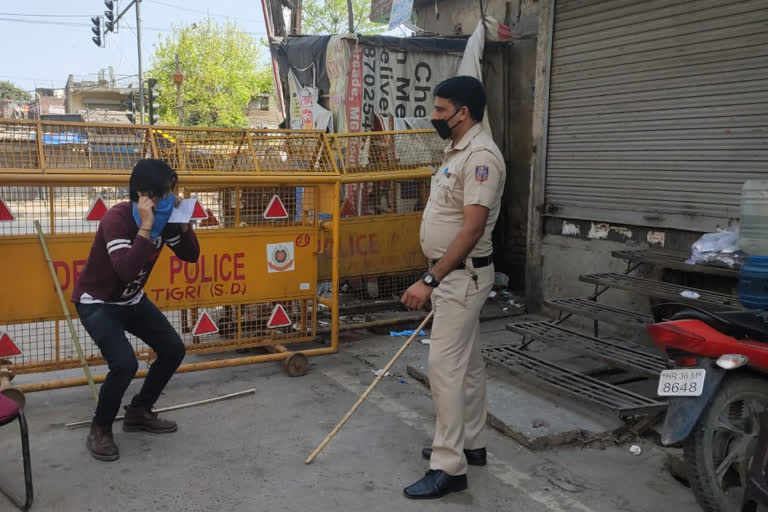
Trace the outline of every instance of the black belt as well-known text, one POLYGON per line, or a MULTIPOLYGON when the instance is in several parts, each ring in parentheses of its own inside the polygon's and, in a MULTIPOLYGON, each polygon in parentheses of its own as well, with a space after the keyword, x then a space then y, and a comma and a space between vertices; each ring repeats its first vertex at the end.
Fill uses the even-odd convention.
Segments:
MULTIPOLYGON (((493 262, 493 254, 483 257, 472 257, 471 259, 473 268, 482 268, 491 265, 493 262)), ((464 262, 460 262, 454 270, 463 270, 466 266, 464 262)), ((431 260, 430 262, 433 267, 438 263, 439 259, 437 260, 431 260)))

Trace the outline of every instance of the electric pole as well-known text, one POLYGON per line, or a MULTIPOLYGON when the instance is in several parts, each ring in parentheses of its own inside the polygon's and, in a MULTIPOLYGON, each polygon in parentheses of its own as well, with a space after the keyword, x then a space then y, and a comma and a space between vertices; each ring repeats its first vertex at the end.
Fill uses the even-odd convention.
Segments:
POLYGON ((138 53, 138 73, 139 87, 140 109, 141 120, 140 124, 144 124, 145 110, 144 90, 143 71, 142 38, 141 40, 141 21, 140 8, 141 0, 134 0, 136 16, 136 21, 137 25, 136 29, 138 53))
POLYGON ((354 31, 354 17, 352 0, 347 0, 348 18, 348 24, 349 28, 348 29, 349 33, 353 33, 354 31))
POLYGON ((183 112, 182 91, 182 87, 184 76, 181 70, 178 54, 175 54, 175 65, 176 69, 173 78, 176 85, 177 97, 176 102, 176 106, 178 117, 179 126, 183 126, 183 112))

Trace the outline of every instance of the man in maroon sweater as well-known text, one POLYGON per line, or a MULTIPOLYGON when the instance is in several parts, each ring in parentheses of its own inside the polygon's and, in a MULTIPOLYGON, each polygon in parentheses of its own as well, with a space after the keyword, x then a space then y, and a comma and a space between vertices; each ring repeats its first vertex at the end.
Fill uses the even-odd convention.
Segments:
POLYGON ((184 358, 185 347, 181 338, 165 316, 143 293, 143 288, 164 245, 168 245, 181 260, 195 263, 199 255, 199 244, 190 224, 167 224, 177 200, 173 194, 177 179, 176 173, 162 160, 145 159, 138 162, 131 175, 129 184, 131 201, 117 204, 108 211, 101 221, 85 267, 75 285, 72 299, 82 323, 108 363, 109 371, 100 391, 98 403, 86 444, 93 458, 110 461, 119 459, 119 452, 113 438, 112 424, 119 410, 123 396, 138 369, 135 351, 126 337, 126 331, 141 339, 155 351, 157 358, 152 364, 140 391, 126 408, 123 430, 128 432, 141 430, 153 433, 169 433, 178 430, 175 422, 161 419, 151 410, 160 394, 184 358))

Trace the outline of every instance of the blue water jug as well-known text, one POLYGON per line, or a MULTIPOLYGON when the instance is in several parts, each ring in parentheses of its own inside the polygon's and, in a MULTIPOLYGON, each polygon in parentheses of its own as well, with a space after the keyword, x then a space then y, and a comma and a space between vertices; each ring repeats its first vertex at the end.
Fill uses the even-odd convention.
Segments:
POLYGON ((739 278, 738 295, 743 306, 752 309, 768 310, 768 257, 758 256, 750 256, 747 262, 742 266, 739 278))

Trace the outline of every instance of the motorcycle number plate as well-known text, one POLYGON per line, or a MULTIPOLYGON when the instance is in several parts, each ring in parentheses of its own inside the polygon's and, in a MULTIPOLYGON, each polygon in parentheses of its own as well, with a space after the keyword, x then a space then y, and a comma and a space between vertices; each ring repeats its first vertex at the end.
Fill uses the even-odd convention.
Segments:
POLYGON ((707 370, 698 368, 692 368, 690 369, 680 369, 666 370, 662 371, 660 376, 657 394, 660 396, 699 396, 702 394, 704 382, 707 370))

